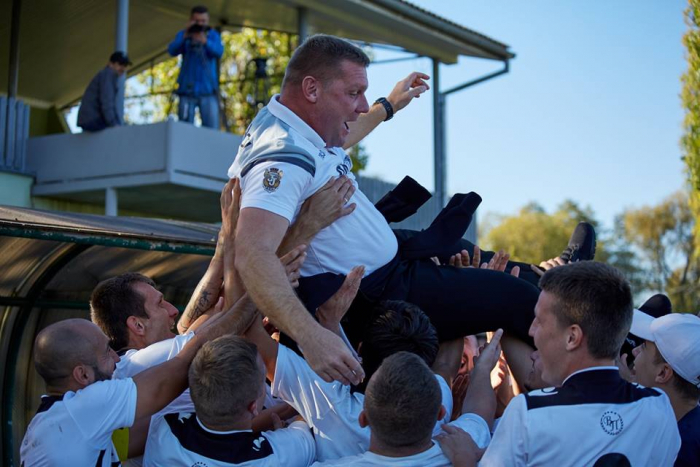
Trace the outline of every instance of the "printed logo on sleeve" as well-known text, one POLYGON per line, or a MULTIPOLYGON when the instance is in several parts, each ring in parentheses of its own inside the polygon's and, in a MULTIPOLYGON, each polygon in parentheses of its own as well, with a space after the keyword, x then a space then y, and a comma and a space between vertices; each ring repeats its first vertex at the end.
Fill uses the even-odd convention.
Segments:
POLYGON ((263 182, 263 187, 265 191, 269 193, 273 193, 279 186, 281 182, 283 175, 283 171, 277 168, 269 168, 264 171, 263 182))

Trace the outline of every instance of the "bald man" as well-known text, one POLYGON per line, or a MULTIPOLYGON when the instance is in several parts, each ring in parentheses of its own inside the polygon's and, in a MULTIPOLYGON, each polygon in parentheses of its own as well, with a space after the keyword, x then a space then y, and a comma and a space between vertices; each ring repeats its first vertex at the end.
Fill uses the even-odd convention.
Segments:
POLYGON ((251 302, 245 296, 228 310, 208 320, 176 356, 166 362, 148 369, 131 378, 112 380, 111 376, 120 357, 109 347, 109 338, 94 324, 84 319, 70 319, 53 324, 40 332, 34 346, 35 368, 46 384, 46 394, 28 428, 20 449, 21 464, 34 466, 119 465, 119 460, 111 439, 114 429, 132 426, 137 420, 150 416, 162 409, 186 388, 189 364, 202 344, 223 334, 224 330, 236 329, 235 322, 246 327, 255 310, 251 302))

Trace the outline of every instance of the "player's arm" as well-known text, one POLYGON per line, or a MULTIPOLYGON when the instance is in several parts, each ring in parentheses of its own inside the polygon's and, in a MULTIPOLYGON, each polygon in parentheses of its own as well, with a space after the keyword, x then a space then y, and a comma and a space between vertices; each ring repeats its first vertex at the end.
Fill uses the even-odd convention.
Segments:
POLYGON ((356 190, 352 182, 346 175, 335 178, 330 178, 326 184, 304 202, 297 218, 288 230, 278 249, 277 254, 281 256, 298 245, 304 244, 308 245, 319 232, 340 218, 350 214, 354 211, 356 204, 347 204, 356 190))
MULTIPOLYGON (((405 78, 397 83, 392 91, 387 98, 395 113, 407 106, 413 98, 418 97, 429 88, 425 80, 430 79, 428 75, 417 72, 413 72, 405 78)), ((387 113, 383 105, 379 104, 374 104, 367 113, 361 115, 356 122, 347 122, 350 132, 343 146, 344 149, 348 149, 358 143, 370 133, 382 122, 387 118, 387 113)))
POLYGON ((236 237, 236 254, 235 265, 248 292, 259 308, 278 328, 293 338, 301 347, 310 365, 319 376, 327 381, 338 380, 345 384, 352 383, 357 385, 365 374, 360 365, 340 338, 322 327, 316 322, 297 298, 288 280, 284 269, 277 256, 276 252, 289 225, 288 220, 279 215, 262 209, 250 207, 241 210, 236 237))
POLYGON ((475 413, 484 419, 487 423, 489 427, 493 426, 494 417, 496 408, 496 398, 491 384, 490 373, 498 362, 501 351, 500 341, 504 331, 498 329, 491 340, 480 353, 479 357, 475 358, 475 365, 470 375, 470 380, 466 395, 463 404, 462 413, 475 413))

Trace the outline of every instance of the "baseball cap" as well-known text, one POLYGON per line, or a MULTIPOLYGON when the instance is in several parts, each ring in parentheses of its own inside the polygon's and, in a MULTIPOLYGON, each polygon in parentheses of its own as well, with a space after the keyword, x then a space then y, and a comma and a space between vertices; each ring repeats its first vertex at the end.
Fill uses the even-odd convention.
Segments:
POLYGON ((118 63, 122 65, 128 66, 132 65, 132 64, 128 57, 125 53, 120 51, 117 51, 112 54, 111 55, 109 61, 113 63, 118 63))
POLYGON ((692 314, 674 313, 656 318, 638 310, 634 310, 631 332, 644 339, 655 343, 661 355, 677 374, 697 387, 700 387, 700 318, 692 314))
MULTIPOLYGON (((639 310, 655 318, 657 318, 672 313, 672 305, 670 300, 665 294, 656 294, 650 298, 643 304, 639 308, 639 310)), ((632 350, 643 343, 644 339, 631 332, 629 332, 621 348, 620 355, 627 354, 629 362, 635 360, 632 350)))

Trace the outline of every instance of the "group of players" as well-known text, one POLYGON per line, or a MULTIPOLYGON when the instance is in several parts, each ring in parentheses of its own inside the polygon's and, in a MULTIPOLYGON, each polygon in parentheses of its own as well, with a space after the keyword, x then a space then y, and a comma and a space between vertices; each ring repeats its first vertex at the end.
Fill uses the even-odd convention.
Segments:
POLYGON ((309 37, 295 52, 287 68, 281 92, 259 113, 245 134, 221 197, 222 225, 214 257, 181 317, 149 278, 129 272, 99 283, 91 296, 91 320, 64 320, 42 330, 35 341, 34 362, 47 390, 21 444, 22 465, 118 465, 121 457, 125 464, 202 466, 283 465, 513 466, 518 465, 700 465, 700 317, 662 312, 650 302, 647 312, 634 311, 629 283, 615 268, 593 261, 596 235, 587 223, 578 226, 565 253, 536 267, 510 262, 505 254, 483 252, 461 239, 480 200, 477 194, 456 195, 425 231, 391 230, 389 224, 414 214, 430 194, 409 178, 374 205, 358 189, 345 151, 428 89, 426 74, 413 73, 370 107, 366 99, 368 58, 358 47, 329 35, 309 37), (493 334, 474 360, 465 361, 466 337, 489 331, 493 334), (496 366, 502 380, 497 395, 491 381, 496 366))

